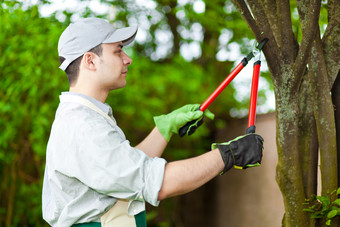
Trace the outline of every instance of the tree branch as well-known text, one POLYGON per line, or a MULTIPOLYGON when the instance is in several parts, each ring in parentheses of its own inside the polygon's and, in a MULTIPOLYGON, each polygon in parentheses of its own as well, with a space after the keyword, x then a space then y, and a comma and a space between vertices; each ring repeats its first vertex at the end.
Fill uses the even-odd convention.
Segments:
POLYGON ((328 72, 329 87, 329 91, 333 86, 334 82, 337 76, 340 69, 340 54, 339 56, 340 48, 340 9, 339 6, 337 10, 330 19, 329 23, 327 26, 326 30, 322 39, 322 43, 324 51, 324 54, 328 72))
POLYGON ((298 102, 299 106, 298 118, 299 126, 298 134, 299 142, 298 140, 299 160, 300 160, 303 179, 304 190, 306 198, 310 198, 313 194, 317 194, 317 181, 318 159, 318 140, 316 130, 316 125, 314 116, 314 112, 313 105, 314 107, 313 99, 311 95, 312 91, 310 84, 310 79, 308 73, 305 73, 300 86, 298 102))
MULTIPOLYGON (((337 166, 337 152, 336 141, 335 120, 333 106, 330 93, 328 89, 328 79, 326 65, 323 54, 322 45, 320 37, 317 36, 312 46, 312 50, 309 61, 309 65, 314 102, 314 114, 316 121, 320 153, 320 162, 322 189, 322 195, 326 195, 336 189, 338 185, 337 166)), ((319 27, 316 31, 319 32, 319 27)))
POLYGON ((294 71, 293 84, 294 84, 293 91, 297 91, 298 87, 299 88, 302 77, 306 68, 310 50, 314 39, 316 35, 320 35, 317 33, 318 29, 318 22, 321 4, 321 0, 311 0, 310 4, 308 8, 308 14, 306 15, 306 19, 307 23, 305 27, 306 28, 302 28, 302 32, 303 36, 298 54, 293 67, 294 71))
POLYGON ((6 226, 11 226, 13 217, 13 213, 15 201, 16 189, 17 178, 16 163, 16 159, 14 162, 13 160, 10 166, 10 173, 11 183, 9 186, 8 200, 7 209, 6 222, 6 226))
POLYGON ((304 29, 304 27, 306 15, 308 12, 308 7, 305 7, 309 5, 310 0, 298 0, 297 2, 296 0, 297 6, 297 7, 300 19, 302 25, 302 29, 304 29))
MULTIPOLYGON (((167 16, 169 27, 170 25, 170 29, 173 35, 173 46, 171 54, 174 55, 178 54, 179 53, 180 45, 180 36, 178 33, 177 28, 180 23, 178 19, 175 14, 174 10, 176 6, 176 2, 171 1, 169 2, 169 6, 171 9, 170 11, 165 13, 166 18, 167 16)), ((164 1, 160 1, 158 4, 162 3, 162 5, 167 5, 162 2, 164 1)))
POLYGON ((281 45, 281 38, 282 40, 280 29, 278 22, 277 13, 277 9, 276 2, 271 0, 263 0, 263 6, 268 19, 268 21, 273 32, 273 34, 275 38, 275 40, 279 48, 281 45))
POLYGON ((337 17, 337 15, 336 15, 339 10, 340 2, 340 0, 328 0, 328 22, 329 22, 337 17))
MULTIPOLYGON (((261 2, 257 0, 248 0, 249 5, 252 12, 255 18, 255 22, 260 32, 261 33, 255 34, 256 39, 257 37, 257 41, 261 41, 264 38, 268 38, 272 43, 272 47, 275 48, 275 51, 279 51, 277 43, 273 33, 265 11, 263 7, 261 2)), ((278 53, 280 52, 276 52, 276 54, 278 53)))
POLYGON ((290 7, 289 0, 280 0, 282 1, 277 1, 278 17, 279 26, 281 31, 282 42, 280 46, 281 46, 283 61, 286 64, 290 64, 294 62, 295 55, 294 40, 294 34, 292 29, 292 25, 290 7))
POLYGON ((281 72, 279 61, 280 56, 280 52, 276 42, 276 40, 273 34, 265 14, 265 12, 260 2, 256 1, 249 1, 252 9, 253 14, 255 17, 256 21, 255 21, 246 4, 243 0, 232 0, 232 2, 236 7, 242 16, 248 24, 253 32, 255 36, 257 41, 260 42, 264 38, 268 38, 269 42, 264 46, 263 51, 267 59, 268 65, 273 77, 276 81, 280 81, 282 79, 275 75, 280 75, 280 70, 281 72))
POLYGON ((232 2, 236 7, 240 13, 241 15, 245 20, 248 24, 250 28, 253 32, 255 35, 255 37, 259 36, 261 32, 260 31, 257 25, 246 4, 243 0, 232 0, 232 2))

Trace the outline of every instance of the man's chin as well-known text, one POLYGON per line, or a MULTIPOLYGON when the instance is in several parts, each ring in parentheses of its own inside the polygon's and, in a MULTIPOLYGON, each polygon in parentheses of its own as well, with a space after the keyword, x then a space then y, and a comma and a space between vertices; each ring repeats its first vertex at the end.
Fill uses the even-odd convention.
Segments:
POLYGON ((119 85, 117 85, 113 87, 110 88, 110 91, 115 90, 117 90, 123 88, 127 85, 127 84, 126 80, 125 82, 119 85))

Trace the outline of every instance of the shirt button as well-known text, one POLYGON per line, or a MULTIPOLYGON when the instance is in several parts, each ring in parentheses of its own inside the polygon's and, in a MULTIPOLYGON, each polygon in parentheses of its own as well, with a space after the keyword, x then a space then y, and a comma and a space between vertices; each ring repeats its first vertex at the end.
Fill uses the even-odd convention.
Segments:
POLYGON ((133 207, 135 207, 135 204, 133 203, 130 205, 133 207))
POLYGON ((144 199, 143 196, 138 197, 142 200, 144 199))

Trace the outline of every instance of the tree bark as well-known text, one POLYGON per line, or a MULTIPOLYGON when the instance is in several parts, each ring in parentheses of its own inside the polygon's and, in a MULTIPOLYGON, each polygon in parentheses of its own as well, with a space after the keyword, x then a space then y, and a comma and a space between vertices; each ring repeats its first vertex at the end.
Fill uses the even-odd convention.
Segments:
POLYGON ((329 90, 331 90, 340 70, 340 53, 339 55, 340 47, 340 0, 335 1, 330 1, 329 4, 337 2, 337 5, 329 6, 331 11, 335 12, 329 12, 329 18, 330 20, 327 26, 325 33, 322 38, 322 48, 323 48, 326 65, 329 79, 329 90))
POLYGON ((303 182, 303 177, 301 173, 300 160, 299 161, 298 139, 296 135, 298 135, 298 102, 297 97, 291 97, 292 94, 288 93, 289 89, 280 89, 280 94, 276 94, 277 99, 277 142, 278 156, 277 175, 276 179, 277 181, 283 196, 285 209, 285 214, 283 222, 283 226, 308 226, 309 220, 307 214, 303 212, 303 204, 305 200, 305 196, 303 182))
MULTIPOLYGON (((322 189, 322 195, 326 195, 337 189, 337 171, 337 155, 336 144, 335 123, 333 106, 329 89, 329 84, 326 66, 323 55, 321 40, 318 35, 313 43, 309 64, 311 80, 311 84, 313 89, 314 106, 314 110, 318 134, 318 138, 320 151, 320 161, 322 189)), ((333 194, 331 199, 334 200, 337 194, 333 194)))
POLYGON ((309 75, 310 74, 306 73, 302 81, 299 93, 299 120, 298 118, 299 126, 299 135, 298 133, 299 142, 300 160, 302 172, 304 190, 306 198, 309 198, 313 195, 317 195, 317 181, 318 159, 318 140, 316 130, 316 125, 314 115, 314 104, 312 96, 312 89, 310 83, 309 75))

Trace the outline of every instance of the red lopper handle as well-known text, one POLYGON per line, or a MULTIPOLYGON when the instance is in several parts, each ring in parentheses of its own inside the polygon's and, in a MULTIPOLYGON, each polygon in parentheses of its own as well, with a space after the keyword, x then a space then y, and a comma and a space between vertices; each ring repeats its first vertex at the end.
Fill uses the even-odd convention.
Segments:
POLYGON ((258 86, 259 76, 261 61, 257 61, 254 63, 253 74, 251 91, 250 104, 249 109, 248 124, 248 128, 252 126, 255 126, 256 108, 257 99, 258 91, 258 86))
POLYGON ((208 107, 216 98, 224 89, 236 76, 244 67, 245 66, 243 62, 240 62, 235 68, 227 77, 217 88, 204 102, 200 107, 201 112, 202 111, 205 111, 208 107))

